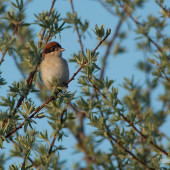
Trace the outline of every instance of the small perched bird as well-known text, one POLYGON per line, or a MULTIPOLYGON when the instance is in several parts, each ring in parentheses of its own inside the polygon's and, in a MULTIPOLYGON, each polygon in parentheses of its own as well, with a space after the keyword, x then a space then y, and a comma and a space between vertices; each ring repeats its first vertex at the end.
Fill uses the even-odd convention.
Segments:
POLYGON ((40 65, 41 78, 45 85, 49 90, 52 90, 55 84, 54 84, 56 79, 58 83, 58 87, 61 87, 65 85, 63 84, 69 80, 69 70, 67 61, 63 58, 62 57, 62 53, 65 49, 61 47, 61 46, 59 43, 55 42, 51 42, 47 44, 46 44, 43 49, 42 54, 43 59, 40 65))

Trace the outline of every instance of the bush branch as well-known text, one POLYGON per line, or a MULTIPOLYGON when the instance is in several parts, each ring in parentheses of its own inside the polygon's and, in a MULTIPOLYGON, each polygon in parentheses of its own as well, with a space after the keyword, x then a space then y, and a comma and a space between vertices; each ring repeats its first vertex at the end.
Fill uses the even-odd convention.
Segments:
MULTIPOLYGON (((52 150, 54 146, 54 144, 58 135, 56 134, 55 134, 52 141, 50 145, 50 148, 48 152, 49 156, 52 152, 52 150)), ((67 108, 66 106, 63 110, 63 111, 60 116, 60 121, 62 125, 64 123, 63 118, 64 112, 68 111, 67 110, 67 108)))
MULTIPOLYGON (((43 105, 41 105, 36 111, 35 110, 33 114, 29 116, 30 120, 32 118, 43 108, 50 102, 53 100, 54 100, 54 96, 51 96, 51 97, 47 99, 43 105)), ((14 129, 4 137, 8 138, 10 136, 19 129, 23 127, 22 126, 27 122, 25 120, 24 122, 19 125, 19 126, 14 129)))
MULTIPOLYGON (((40 48, 42 45, 43 40, 46 30, 46 29, 45 27, 42 33, 41 38, 39 44, 40 48)), ((56 1, 57 0, 53 0, 52 3, 48 16, 50 16, 53 8, 56 1)), ((49 38, 46 40, 46 44, 48 41, 47 41, 49 38)))
MULTIPOLYGON (((12 37, 15 35, 18 30, 18 28, 21 22, 21 20, 19 20, 16 25, 15 24, 14 30, 12 34, 12 37)), ((8 50, 8 46, 3 53, 0 61, 0 66, 4 60, 4 58, 8 50)))
POLYGON ((50 145, 50 148, 48 154, 50 155, 52 152, 53 147, 56 139, 57 137, 57 135, 54 135, 53 139, 50 145))
MULTIPOLYGON (((43 105, 42 105, 30 116, 29 117, 30 119, 34 117, 40 110, 41 112, 41 109, 45 107, 48 103, 55 99, 55 97, 53 96, 52 96, 46 100, 43 105)), ((67 87, 70 82, 74 80, 75 77, 81 70, 86 64, 88 62, 87 58, 79 68, 76 73, 74 73, 72 77, 71 77, 69 81, 64 84, 64 87, 67 87)), ((17 131, 18 129, 22 128, 22 126, 27 122, 25 121, 18 126, 5 136, 7 138, 17 131)), ((93 53, 98 49, 100 45, 104 42, 109 35, 108 33, 98 44, 94 50, 91 52, 93 53)), ((56 92, 56 96, 57 96, 60 91, 61 93, 61 90, 59 90, 56 92)), ((33 78, 34 77, 30 76, 30 80, 33 80, 33 78)), ((36 69, 35 67, 34 73, 35 75, 36 69)))
MULTIPOLYGON (((145 135, 135 127, 135 125, 130 121, 121 113, 119 113, 126 122, 137 132, 138 132, 146 141, 148 137, 145 135)), ((165 155, 169 156, 169 155, 165 150, 161 148, 153 142, 152 141, 148 142, 158 150, 165 154, 165 155)), ((104 95, 96 85, 92 84, 92 85, 97 92, 105 99, 108 100, 106 96, 107 95, 104 95)))
POLYGON ((134 159, 141 164, 146 168, 154 170, 154 168, 148 167, 148 165, 144 162, 138 158, 130 151, 123 146, 118 140, 113 137, 112 138, 112 134, 111 136, 110 133, 107 132, 108 137, 109 136, 110 140, 114 141, 116 143, 127 153, 132 156, 133 160, 134 159))
MULTIPOLYGON (((135 19, 127 9, 125 5, 123 5, 120 3, 119 3, 121 7, 124 11, 131 19, 137 26, 137 27, 141 27, 142 24, 135 19)), ((150 37, 147 32, 146 34, 144 34, 149 40, 151 43, 152 41, 152 45, 153 43, 155 47, 162 53, 163 53, 163 49, 151 38, 150 37)))
MULTIPOLYGON (((73 80, 74 80, 75 76, 81 71, 83 67, 87 64, 88 60, 86 60, 88 59, 84 60, 83 64, 81 65, 77 71, 77 73, 76 71, 73 75, 70 79, 70 80, 65 83, 68 84, 73 80)), ((94 50, 93 49, 92 53, 96 52, 96 51, 102 43, 106 40, 109 35, 108 33, 98 44, 94 50)))
MULTIPOLYGON (((150 169, 154 169, 153 168, 149 168, 147 164, 138 158, 130 151, 123 146, 119 141, 120 140, 118 140, 113 137, 112 136, 110 132, 109 126, 105 123, 105 128, 106 128, 105 132, 106 132, 108 137, 109 137, 110 140, 109 140, 112 146, 112 147, 114 151, 115 145, 114 147, 113 141, 119 145, 125 152, 131 155, 133 159, 134 159, 144 166, 146 170, 146 167, 150 169)), ((95 91, 99 93, 104 99, 108 100, 106 96, 101 92, 99 88, 93 84, 92 85, 95 91)), ((117 163, 118 161, 118 166, 121 168, 120 160, 119 159, 117 155, 118 154, 114 154, 116 155, 117 163)), ((103 113, 102 116, 103 117, 104 117, 103 113)))
MULTIPOLYGON (((30 87, 31 87, 33 80, 35 74, 38 68, 39 64, 36 64, 35 68, 34 69, 29 75, 26 81, 27 82, 27 86, 26 93, 24 94, 28 95, 30 87)), ((16 114, 16 112, 22 103, 23 99, 24 101, 25 96, 23 95, 21 95, 20 99, 19 99, 15 108, 13 112, 12 111, 12 115, 8 115, 10 116, 4 120, 6 121, 4 121, 2 127, 6 126, 5 125, 12 116, 16 114)), ((40 42, 39 46, 40 45, 41 48, 42 44, 42 40, 43 40, 46 29, 45 28, 41 36, 40 42)), ((50 10, 49 14, 47 15, 50 16, 54 5, 56 1, 57 0, 53 0, 50 10)))

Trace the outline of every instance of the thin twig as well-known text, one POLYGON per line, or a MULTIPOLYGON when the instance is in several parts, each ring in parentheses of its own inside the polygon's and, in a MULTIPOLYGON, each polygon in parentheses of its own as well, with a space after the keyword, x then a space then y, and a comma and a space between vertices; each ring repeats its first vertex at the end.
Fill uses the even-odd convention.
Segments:
MULTIPOLYGON (((128 122, 131 127, 137 132, 138 132, 146 141, 148 137, 146 136, 134 126, 134 124, 127 119, 123 114, 120 114, 126 122, 128 122)), ((157 149, 166 155, 169 156, 167 152, 163 149, 161 148, 153 142, 152 141, 148 142, 157 149)))
POLYGON ((0 63, 1 65, 4 60, 5 54, 7 53, 8 49, 9 48, 6 48, 2 55, 0 63))
MULTIPOLYGON (((78 37, 81 49, 81 50, 84 55, 84 51, 83 44, 81 38, 81 37, 77 24, 75 20, 75 23, 74 23, 78 37)), ((74 5, 73 4, 73 0, 70 0, 72 10, 73 16, 75 14, 74 5)))
MULTIPOLYGON (((38 167, 29 156, 28 159, 33 166, 37 169, 38 169, 38 167)), ((21 145, 19 145, 12 139, 11 138, 12 143, 18 147, 21 148, 19 149, 23 151, 23 149, 19 146, 21 145)), ((21 153, 22 153, 22 152, 21 151, 21 153)))
POLYGON ((21 167, 21 170, 25 170, 25 161, 26 163, 25 157, 21 167))
MULTIPOLYGON (((40 48, 42 45, 43 40, 46 30, 46 29, 45 27, 41 36, 41 38, 39 44, 40 48)), ((56 1, 57 0, 53 0, 52 3, 49 14, 47 15, 50 16, 53 8, 56 1)), ((47 41, 46 42, 47 44, 47 41)))
POLYGON ((57 137, 57 135, 54 135, 53 139, 50 145, 50 148, 48 154, 50 155, 52 152, 53 147, 56 139, 57 137))
MULTIPOLYGON (((52 150, 54 146, 54 144, 58 135, 56 134, 55 134, 52 141, 50 145, 50 148, 48 154, 49 156, 52 152, 52 150)), ((63 111, 60 116, 60 121, 62 125, 64 123, 63 118, 64 112, 66 112, 67 108, 66 106, 63 110, 63 111)))
POLYGON ((17 62, 17 57, 14 53, 12 56, 17 67, 18 67, 21 74, 24 80, 26 77, 24 73, 21 68, 21 67, 18 61, 17 62))
POLYGON ((119 170, 123 170, 122 169, 121 161, 117 152, 117 149, 112 140, 109 140, 110 144, 111 143, 113 150, 113 151, 115 154, 115 155, 119 169, 119 170))
POLYGON ((170 77, 167 76, 166 73, 165 74, 163 69, 158 62, 154 63, 156 64, 163 75, 162 75, 169 83, 170 81, 170 77))
MULTIPOLYGON (((114 144, 112 140, 109 140, 109 141, 111 144, 113 151, 114 151, 117 162, 119 169, 120 170, 122 170, 122 167, 121 162, 119 158, 117 153, 117 149, 114 144)), ((104 115, 101 109, 100 108, 101 115, 104 119, 104 115)), ((100 96, 96 95, 97 100, 100 101, 99 97, 100 96)), ((94 91, 97 93, 98 92, 96 88, 94 88, 94 91)), ((110 128, 107 126, 106 124, 107 128, 110 128)), ((89 79, 89 81, 90 81, 90 80, 89 79)))
POLYGON ((75 112, 79 114, 80 112, 83 113, 82 111, 81 111, 71 103, 69 103, 69 105, 75 112))
POLYGON ((110 13, 114 16, 116 15, 114 11, 113 11, 109 8, 110 6, 111 5, 107 5, 109 6, 108 8, 105 3, 101 0, 98 0, 101 5, 110 13))
POLYGON ((97 160, 96 159, 94 156, 92 156, 91 152, 90 154, 88 148, 85 147, 88 147, 84 144, 83 140, 84 142, 85 136, 86 135, 82 136, 81 137, 82 133, 81 135, 79 131, 76 135, 73 129, 72 128, 74 127, 70 126, 70 128, 68 125, 69 129, 75 138, 78 142, 79 147, 81 148, 85 155, 85 159, 88 165, 92 163, 96 163, 97 160))
MULTIPOLYGON (((15 26, 14 30, 12 34, 12 37, 15 35, 18 30, 18 28, 21 22, 21 20, 19 20, 15 26)), ((0 61, 0 66, 4 60, 4 58, 7 52, 9 47, 7 47, 3 53, 0 61)))
POLYGON ((76 112, 79 117, 79 122, 80 122, 79 126, 80 126, 78 135, 77 139, 78 137, 80 142, 81 141, 85 138, 84 129, 84 121, 83 121, 85 117, 85 113, 81 111, 71 103, 69 103, 69 106, 76 112))
MULTIPOLYGON (((30 120, 32 118, 43 108, 50 102, 53 100, 54 100, 54 96, 52 96, 46 100, 44 104, 39 107, 30 117, 29 115, 30 120)), ((19 126, 14 129, 4 137, 8 138, 10 136, 19 129, 23 127, 22 126, 27 122, 25 120, 24 122, 19 125, 19 126)))
MULTIPOLYGON (((82 41, 82 35, 81 37, 80 33, 77 22, 78 21, 74 20, 74 23, 78 38, 78 42, 79 42, 82 54, 84 55, 84 47, 82 41)), ((84 114, 80 113, 79 114, 79 121, 80 125, 79 123, 80 127, 80 132, 78 133, 82 134, 79 136, 84 136, 84 114)), ((75 12, 73 2, 73 0, 70 0, 71 7, 72 9, 72 13, 74 17, 75 12)))
POLYGON ((163 135, 170 143, 170 139, 166 134, 162 133, 162 137, 163 135))
POLYGON ((35 164, 31 158, 29 156, 28 159, 33 166, 37 169, 39 169, 39 166, 35 164))
POLYGON ((112 38, 109 42, 107 46, 107 49, 104 55, 102 68, 101 71, 99 79, 102 80, 103 78, 106 65, 106 61, 108 56, 109 56, 111 48, 112 47, 117 36, 119 32, 120 28, 122 24, 122 19, 120 19, 117 25, 114 33, 112 38))
MULTIPOLYGON (((120 170, 122 170, 122 167, 121 162, 119 158, 117 153, 117 149, 114 144, 112 140, 109 140, 109 141, 111 144, 113 151, 114 151, 117 162, 119 169, 120 170)), ((104 119, 104 115, 101 109, 100 108, 101 115, 104 119)), ((99 103, 100 100, 98 95, 96 95, 96 97, 99 103)), ((95 92, 97 93, 98 92, 96 88, 94 88, 95 92)), ((110 128, 107 126, 106 124, 107 128, 110 128)), ((89 79, 89 81, 90 81, 90 80, 89 79)))
MULTIPOLYGON (((146 136, 140 131, 136 128, 134 124, 130 121, 121 113, 119 113, 128 124, 137 132, 138 132, 146 141, 148 137, 146 136)), ((161 148, 153 142, 152 141, 148 142, 157 149, 166 155, 169 156, 169 155, 165 150, 161 148)), ((96 91, 102 96, 103 96, 104 99, 108 100, 106 96, 107 95, 104 95, 96 85, 92 84, 96 91)))
MULTIPOLYGON (((141 23, 136 20, 127 9, 125 5, 123 5, 120 3, 119 3, 122 8, 124 11, 131 19, 137 26, 137 27, 141 27, 141 23)), ((150 43, 151 41, 153 45, 154 44, 158 50, 162 53, 163 53, 163 49, 151 38, 150 37, 148 34, 143 34, 149 39, 150 43)))
POLYGON ((133 158, 134 159, 144 166, 146 168, 153 169, 154 170, 154 168, 148 167, 148 165, 144 162, 138 158, 130 151, 123 146, 119 141, 120 140, 118 140, 113 137, 112 138, 112 134, 111 136, 108 132, 106 132, 110 139, 117 143, 126 153, 130 154, 133 158))
POLYGON ((156 1, 159 6, 163 12, 163 15, 168 18, 169 18, 169 8, 166 9, 166 5, 164 8, 163 3, 163 1, 160 1, 160 3, 157 1, 156 1))
POLYGON ((51 36, 51 35, 50 31, 49 34, 46 40, 45 39, 45 43, 46 45, 49 40, 51 36))

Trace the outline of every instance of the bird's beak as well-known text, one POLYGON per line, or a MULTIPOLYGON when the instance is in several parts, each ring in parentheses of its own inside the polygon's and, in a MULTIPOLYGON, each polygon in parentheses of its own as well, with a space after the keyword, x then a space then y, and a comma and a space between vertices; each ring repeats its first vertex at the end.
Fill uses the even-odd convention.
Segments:
POLYGON ((63 48, 61 48, 61 52, 65 51, 65 49, 63 48))

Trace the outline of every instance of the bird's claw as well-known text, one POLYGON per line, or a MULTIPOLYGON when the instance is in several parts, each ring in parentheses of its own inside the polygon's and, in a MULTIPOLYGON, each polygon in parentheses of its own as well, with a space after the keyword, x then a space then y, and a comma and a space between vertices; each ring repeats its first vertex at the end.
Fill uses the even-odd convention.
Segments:
POLYGON ((68 88, 68 83, 66 82, 64 82, 63 85, 68 88))

